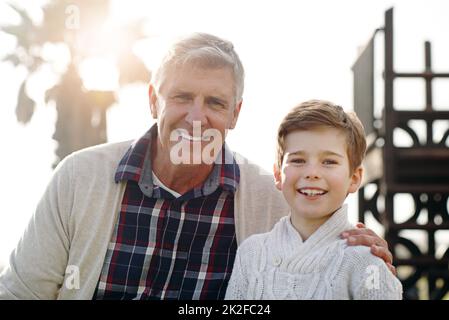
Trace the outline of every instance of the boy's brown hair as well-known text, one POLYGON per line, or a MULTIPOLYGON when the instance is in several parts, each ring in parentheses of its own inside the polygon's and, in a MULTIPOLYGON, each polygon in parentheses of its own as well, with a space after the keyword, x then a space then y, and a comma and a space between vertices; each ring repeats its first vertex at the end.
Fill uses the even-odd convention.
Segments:
POLYGON ((283 119, 279 127, 277 137, 277 162, 278 168, 281 168, 285 149, 285 137, 290 133, 297 130, 310 130, 322 126, 334 128, 340 130, 346 134, 347 152, 351 175, 356 168, 360 166, 365 155, 366 149, 366 140, 363 126, 356 114, 353 112, 345 112, 342 107, 327 101, 319 100, 309 100, 298 105, 291 110, 283 119))

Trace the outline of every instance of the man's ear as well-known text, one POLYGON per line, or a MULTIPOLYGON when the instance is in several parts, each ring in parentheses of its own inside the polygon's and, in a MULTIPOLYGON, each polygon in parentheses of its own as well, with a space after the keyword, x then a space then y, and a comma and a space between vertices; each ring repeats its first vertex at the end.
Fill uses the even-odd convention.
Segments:
POLYGON ((149 86, 149 99, 151 114, 153 118, 153 119, 157 119, 157 98, 156 91, 153 85, 151 83, 149 86))
POLYGON ((280 169, 276 163, 273 165, 273 169, 274 179, 275 185, 278 190, 282 191, 282 181, 280 169))
POLYGON ((357 167, 351 177, 351 182, 349 188, 348 193, 353 193, 357 191, 360 186, 362 180, 363 174, 363 170, 362 166, 357 167))
POLYGON ((242 104, 243 101, 240 101, 234 108, 233 112, 233 116, 231 124, 229 129, 234 129, 236 125, 238 119, 242 104))

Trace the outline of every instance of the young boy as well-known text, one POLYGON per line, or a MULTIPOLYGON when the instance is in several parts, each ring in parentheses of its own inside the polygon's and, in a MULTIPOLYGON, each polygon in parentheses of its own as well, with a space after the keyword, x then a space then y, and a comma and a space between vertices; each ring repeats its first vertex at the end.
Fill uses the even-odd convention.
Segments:
POLYGON ((274 167, 275 186, 280 190, 291 209, 290 215, 282 218, 270 232, 251 236, 242 243, 238 250, 232 274, 226 294, 226 299, 402 299, 402 287, 399 281, 388 269, 381 259, 371 254, 368 247, 360 246, 349 246, 338 235, 344 231, 352 228, 347 219, 347 206, 343 203, 348 194, 356 192, 360 184, 363 171, 361 164, 365 153, 366 143, 362 124, 354 113, 345 113, 341 107, 325 101, 314 100, 303 103, 291 110, 283 120, 278 131, 278 144, 277 163, 274 167))

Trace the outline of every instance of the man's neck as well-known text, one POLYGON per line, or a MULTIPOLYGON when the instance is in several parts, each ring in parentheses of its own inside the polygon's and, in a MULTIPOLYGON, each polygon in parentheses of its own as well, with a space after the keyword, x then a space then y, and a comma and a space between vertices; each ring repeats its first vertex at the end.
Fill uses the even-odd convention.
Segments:
POLYGON ((177 165, 172 163, 170 159, 170 150, 164 150, 162 146, 156 138, 152 142, 151 148, 152 168, 154 173, 163 184, 169 188, 181 194, 183 194, 195 187, 203 184, 213 170, 213 164, 207 164, 189 165, 181 164, 177 165))

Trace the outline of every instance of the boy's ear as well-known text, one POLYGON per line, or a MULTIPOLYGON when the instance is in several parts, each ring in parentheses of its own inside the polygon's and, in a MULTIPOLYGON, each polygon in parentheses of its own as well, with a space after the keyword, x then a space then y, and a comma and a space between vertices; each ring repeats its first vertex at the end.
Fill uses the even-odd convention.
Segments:
POLYGON ((282 181, 280 169, 277 164, 274 164, 273 167, 274 180, 276 188, 281 191, 282 191, 282 181))
POLYGON ((348 193, 352 193, 356 192, 359 188, 362 180, 363 174, 363 170, 362 166, 357 167, 351 177, 351 182, 349 188, 348 193))

